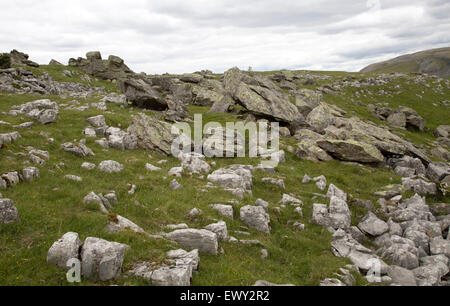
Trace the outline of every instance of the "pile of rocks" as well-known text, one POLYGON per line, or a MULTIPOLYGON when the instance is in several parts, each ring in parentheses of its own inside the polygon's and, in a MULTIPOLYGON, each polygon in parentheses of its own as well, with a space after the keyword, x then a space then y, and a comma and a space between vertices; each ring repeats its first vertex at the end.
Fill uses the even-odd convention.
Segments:
POLYGON ((38 100, 26 103, 26 104, 15 106, 12 109, 9 114, 15 116, 22 114, 26 115, 28 117, 38 121, 42 124, 46 124, 55 123, 59 113, 58 108, 59 110, 58 104, 47 99, 42 100, 38 100))
POLYGON ((252 194, 253 177, 252 173, 254 170, 253 166, 239 165, 233 165, 226 168, 222 168, 215 171, 207 177, 208 181, 212 183, 216 184, 225 188, 225 190, 242 199, 246 193, 252 194))
POLYGON ((18 94, 30 94, 53 95, 59 95, 68 94, 73 97, 79 97, 86 98, 96 94, 104 94, 105 90, 104 87, 95 87, 74 82, 56 82, 51 76, 46 73, 38 76, 34 75, 32 72, 20 67, 18 68, 0 69, 0 91, 18 94))
POLYGON ((109 127, 106 123, 105 117, 103 115, 99 115, 86 119, 92 125, 87 127, 82 133, 87 137, 100 137, 104 136, 108 137, 95 141, 100 145, 105 148, 112 148, 120 150, 134 150, 138 148, 138 142, 137 137, 127 132, 123 131, 119 128, 109 127))
MULTIPOLYGON (((312 221, 326 227, 333 233, 332 251, 337 257, 345 257, 351 260, 361 273, 366 273, 376 268, 380 278, 370 281, 378 281, 407 286, 415 285, 428 286, 444 285, 449 283, 449 274, 450 242, 449 238, 450 220, 450 215, 434 217, 424 199, 417 195, 394 206, 389 206, 387 212, 390 218, 387 222, 377 217, 374 213, 370 212, 363 218, 357 226, 350 226, 350 212, 345 204, 346 194, 341 190, 334 186, 328 190, 328 196, 331 196, 330 209, 322 204, 314 204, 312 221), (370 240, 378 249, 374 251, 361 245, 370 240), (393 266, 388 266, 382 259, 390 262, 393 266)), ((341 280, 331 279, 321 285, 342 285, 341 280)))
POLYGON ((116 81, 127 77, 128 75, 133 74, 132 70, 125 65, 123 60, 118 57, 113 55, 109 56, 108 60, 103 60, 100 52, 96 51, 88 52, 85 59, 81 57, 77 59, 71 58, 69 61, 69 66, 74 67, 78 67, 82 69, 87 73, 92 76, 107 80, 116 81))
POLYGON ((95 156, 95 153, 83 143, 79 143, 78 145, 74 145, 73 143, 65 143, 61 145, 61 149, 62 149, 67 152, 71 153, 78 157, 84 158, 85 157, 91 156, 95 156))
POLYGON ((408 107, 402 106, 395 110, 389 108, 384 105, 382 106, 376 106, 371 104, 367 106, 374 116, 380 119, 388 122, 391 126, 401 128, 406 128, 410 127, 422 131, 424 130, 426 124, 426 120, 421 117, 416 111, 408 107))
MULTIPOLYGON (((118 204, 117 196, 116 195, 115 191, 110 191, 105 194, 106 195, 101 194, 97 194, 93 192, 89 193, 88 195, 84 197, 83 202, 85 204, 93 204, 98 205, 99 208, 101 212, 105 214, 109 214, 108 210, 112 210, 113 206, 118 204)), ((120 220, 118 219, 117 218, 118 223, 120 224, 120 220)))
POLYGON ((9 133, 6 133, 0 134, 0 148, 1 148, 3 144, 10 144, 16 142, 22 136, 17 132, 13 132, 9 133))
POLYGON ((39 178, 40 176, 40 172, 38 168, 34 167, 26 167, 28 168, 24 168, 21 172, 17 171, 11 171, 0 175, 0 189, 4 189, 12 187, 20 183, 21 182, 31 182, 39 178))

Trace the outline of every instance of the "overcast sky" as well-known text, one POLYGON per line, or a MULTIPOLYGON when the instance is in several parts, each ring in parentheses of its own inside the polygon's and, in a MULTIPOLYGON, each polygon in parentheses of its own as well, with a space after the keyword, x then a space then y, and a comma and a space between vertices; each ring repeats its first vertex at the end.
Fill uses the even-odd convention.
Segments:
POLYGON ((15 49, 28 53, 32 60, 45 65, 53 58, 66 64, 71 57, 85 56, 87 51, 100 50, 105 59, 110 53, 122 57, 135 72, 160 73, 175 73, 192 72, 205 69, 221 72, 235 66, 246 69, 250 66, 255 70, 296 69, 358 71, 369 64, 407 53, 433 48, 450 46, 450 1, 446 0, 267 0, 169 0, 162 1, 142 0, 39 0, 16 0, 1 2, 0 23, 0 51, 6 52, 15 49))

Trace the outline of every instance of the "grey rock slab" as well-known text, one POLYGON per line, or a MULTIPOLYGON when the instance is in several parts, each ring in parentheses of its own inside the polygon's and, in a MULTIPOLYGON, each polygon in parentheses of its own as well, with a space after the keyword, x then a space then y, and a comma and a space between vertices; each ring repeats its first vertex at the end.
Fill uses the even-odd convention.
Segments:
POLYGON ((218 255, 218 242, 217 235, 211 231, 205 230, 187 229, 182 230, 178 230, 170 233, 166 235, 167 238, 173 240, 179 244, 185 249, 190 250, 198 249, 200 253, 204 253, 214 255, 218 255))
POLYGON ((19 220, 19 214, 17 208, 13 205, 14 201, 10 199, 0 198, 0 224, 8 224, 16 222, 20 221, 19 220))
POLYGON ((67 266, 67 262, 71 259, 79 259, 80 254, 79 254, 82 243, 79 238, 78 233, 70 232, 65 234, 57 241, 52 245, 47 254, 47 263, 54 265, 62 269, 68 270, 70 267, 67 266))
POLYGON ((127 245, 115 242, 110 242, 99 238, 87 237, 81 249, 82 274, 83 276, 94 280, 107 281, 114 279, 120 276, 123 262, 126 250, 130 248, 127 245))
POLYGON ((270 217, 266 212, 263 207, 257 206, 246 206, 241 208, 240 213, 240 217, 241 221, 251 228, 255 229, 266 234, 270 234, 270 217))
POLYGON ((373 237, 381 236, 382 234, 386 233, 389 229, 389 225, 385 222, 377 217, 376 215, 371 212, 369 212, 358 225, 358 228, 363 232, 373 237))

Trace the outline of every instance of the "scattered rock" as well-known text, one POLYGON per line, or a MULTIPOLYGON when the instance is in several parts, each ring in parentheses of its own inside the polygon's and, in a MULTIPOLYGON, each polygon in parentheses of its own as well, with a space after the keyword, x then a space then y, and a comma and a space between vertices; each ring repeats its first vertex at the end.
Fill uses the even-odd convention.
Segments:
POLYGON ((202 211, 201 210, 197 208, 193 208, 188 214, 188 217, 192 218, 196 218, 202 214, 202 211))
POLYGON ((16 222, 20 221, 19 220, 19 214, 17 208, 13 205, 14 201, 9 199, 0 198, 0 224, 8 224, 16 222))
POLYGON ((334 278, 332 279, 328 278, 321 282, 320 285, 322 287, 335 287, 333 286, 339 287, 346 286, 341 280, 334 278))
POLYGON ((255 229, 266 234, 270 234, 270 217, 266 212, 263 207, 257 206, 246 206, 241 208, 240 213, 240 217, 241 221, 251 228, 255 229))
POLYGON ((78 157, 82 157, 82 158, 90 156, 95 156, 94 152, 86 146, 84 144, 80 143, 76 146, 74 144, 70 143, 65 143, 61 145, 61 147, 64 151, 69 152, 73 154, 78 157))
POLYGON ((322 175, 322 176, 317 177, 313 179, 316 183, 316 186, 322 191, 324 191, 326 189, 327 185, 327 181, 326 177, 322 175))
POLYGON ((103 172, 110 173, 116 173, 121 172, 124 168, 124 166, 117 162, 116 161, 108 160, 109 161, 104 161, 99 164, 98 169, 103 172))
POLYGON ((168 173, 169 176, 173 176, 176 177, 181 178, 184 171, 182 167, 173 167, 175 168, 171 168, 168 173))
POLYGON ((183 186, 179 184, 177 180, 172 180, 170 184, 170 188, 173 190, 178 190, 183 189, 183 186))
POLYGON ((82 164, 81 167, 87 170, 92 170, 96 168, 96 165, 94 164, 85 162, 85 163, 82 164))
POLYGON ((181 161, 181 167, 188 172, 194 174, 208 174, 211 170, 211 169, 210 165, 206 162, 205 161, 205 156, 195 153, 181 153, 178 157, 181 161))
POLYGON ((343 191, 335 186, 334 184, 330 184, 327 194, 327 198, 328 196, 330 198, 334 196, 344 201, 347 201, 347 194, 343 191))
POLYGON ((198 249, 200 253, 204 253, 214 255, 218 255, 218 244, 217 235, 211 231, 205 230, 187 229, 175 231, 166 235, 167 238, 175 241, 179 244, 184 248, 191 250, 198 249))
POLYGON ((233 206, 231 205, 213 204, 214 205, 210 205, 210 207, 219 213, 222 217, 227 218, 231 220, 234 220, 234 213, 233 206))
POLYGON ((125 253, 129 246, 115 242, 111 242, 98 238, 88 237, 83 244, 81 252, 81 262, 82 274, 83 276, 94 280, 107 281, 114 279, 120 276, 125 253))
POLYGON ((74 175, 65 175, 64 178, 72 181, 78 182, 82 182, 83 180, 82 178, 74 175))
POLYGON ((271 184, 279 187, 283 189, 286 189, 285 184, 283 179, 265 178, 263 178, 262 181, 264 183, 271 184))
POLYGON ((154 166, 148 163, 146 165, 146 169, 150 171, 158 171, 162 170, 161 168, 154 166))
POLYGON ((40 177, 40 170, 34 167, 27 167, 22 170, 22 173, 23 181, 27 182, 31 182, 40 177))
POLYGON ((71 267, 67 267, 67 262, 71 259, 79 259, 80 255, 80 248, 82 244, 77 233, 69 232, 62 236, 59 240, 55 242, 49 250, 47 254, 47 263, 54 265, 59 268, 67 270, 71 267))
POLYGON ((259 199, 254 203, 258 206, 259 206, 263 207, 266 212, 268 212, 269 207, 269 203, 261 199, 259 199))
POLYGON ((283 198, 280 200, 279 204, 282 205, 286 205, 290 204, 296 206, 303 206, 303 202, 302 201, 291 196, 287 194, 283 194, 283 198))
POLYGON ((205 229, 210 231, 216 234, 219 241, 227 241, 228 239, 228 232, 226 223, 222 221, 220 221, 220 222, 206 226, 205 229))
POLYGON ((131 221, 123 217, 118 215, 115 215, 111 216, 110 214, 110 221, 107 225, 107 230, 112 233, 117 233, 125 230, 129 230, 138 233, 145 233, 145 231, 140 227, 131 221))

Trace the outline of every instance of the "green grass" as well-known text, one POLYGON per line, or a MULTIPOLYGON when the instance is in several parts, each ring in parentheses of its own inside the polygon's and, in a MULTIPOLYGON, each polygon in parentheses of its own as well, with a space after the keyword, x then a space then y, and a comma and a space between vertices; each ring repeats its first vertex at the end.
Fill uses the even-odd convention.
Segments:
MULTIPOLYGON (((178 160, 142 150, 129 151, 105 150, 88 138, 87 144, 97 155, 82 160, 60 149, 61 144, 83 138, 82 131, 88 125, 86 118, 101 114, 98 110, 91 109, 85 112, 61 109, 56 124, 43 126, 36 122, 32 129, 19 131, 22 137, 17 143, 9 144, 0 151, 0 173, 22 169, 29 165, 27 158, 16 154, 25 151, 25 145, 50 152, 50 159, 45 166, 40 167, 41 178, 33 183, 23 183, 2 192, 3 197, 13 199, 20 213, 21 223, 0 226, 0 285, 67 285, 64 272, 46 264, 46 254, 53 242, 69 231, 78 232, 83 240, 87 237, 96 237, 128 244, 132 247, 125 255, 124 271, 131 269, 134 263, 142 261, 163 262, 166 251, 176 248, 172 243, 152 239, 133 233, 111 234, 104 230, 109 218, 101 214, 97 208, 82 203, 82 198, 92 191, 100 194, 115 189, 120 203, 111 211, 131 220, 153 235, 160 232, 165 224, 186 223, 193 228, 201 228, 222 218, 208 206, 217 203, 227 204, 234 196, 217 188, 205 193, 200 191, 208 181, 195 177, 178 179, 185 188, 176 192, 169 189, 168 169, 180 165, 178 160), (125 168, 120 174, 107 175, 96 170, 88 171, 81 168, 83 162, 99 163, 111 159, 124 164, 125 168), (169 160, 161 172, 148 172, 145 168, 146 163, 156 164, 161 159, 169 160), (186 215, 194 207, 200 208, 204 214, 196 220, 190 220, 186 215), (83 177, 83 182, 77 183, 63 179, 68 174, 83 177), (127 186, 131 183, 137 185, 137 193, 129 196, 127 186), (54 143, 47 142, 41 131, 55 139, 54 143), (137 200, 143 207, 134 204, 137 200)), ((221 243, 225 253, 218 256, 201 255, 201 268, 199 273, 194 275, 194 285, 252 285, 256 280, 263 279, 276 283, 292 283, 298 285, 317 285, 350 262, 331 253, 331 234, 324 229, 311 223, 312 204, 328 202, 322 198, 314 198, 313 194, 321 191, 313 184, 302 185, 301 181, 305 174, 315 177, 324 174, 331 183, 359 198, 376 202, 377 198, 373 194, 385 185, 398 183, 402 180, 388 169, 346 164, 335 161, 327 163, 316 163, 299 160, 292 153, 287 153, 287 162, 279 165, 275 174, 255 172, 253 195, 247 195, 235 208, 235 221, 227 221, 229 231, 244 230, 238 214, 240 206, 253 205, 259 197, 270 203, 272 235, 264 235, 252 230, 250 239, 259 239, 269 252, 269 257, 263 261, 260 257, 261 247, 221 243), (290 206, 278 214, 275 208, 284 193, 292 193, 304 201, 304 217, 298 217, 290 206), (263 177, 285 178, 286 190, 260 182, 263 177), (287 223, 292 220, 306 224, 306 231, 296 231, 287 223)), ((420 106, 414 94, 426 89, 410 87, 407 92, 387 101, 394 107, 400 105, 411 106, 427 119, 429 132, 405 132, 406 136, 418 142, 432 140, 431 131, 435 126, 448 122, 443 109, 420 106)), ((127 128, 138 109, 108 105, 109 111, 104 114, 108 125, 127 128)), ((40 96, 0 94, 0 112, 8 112, 12 106, 43 98, 48 98, 61 104, 70 102, 56 96, 40 96)), ((353 90, 345 90, 342 96, 325 96, 326 100, 348 111, 375 121, 364 107, 358 106, 349 100, 354 94, 353 90)), ((189 106, 191 113, 204 113, 204 124, 214 121, 221 123, 241 120, 232 114, 207 114, 208 108, 189 106)), ((62 68, 81 73, 76 69, 58 66, 42 66, 34 72, 47 72, 60 81, 73 81, 60 76, 62 68)), ((237 163, 257 165, 259 160, 244 158, 240 159, 215 159, 218 168, 237 163)), ((124 275, 108 284, 121 285, 149 285, 144 281, 124 275)), ((367 212, 363 209, 352 206, 353 224, 357 223, 367 212)), ((17 124, 29 121, 25 116, 3 116, 2 120, 17 124)), ((428 91, 424 96, 427 102, 446 98, 428 91)), ((102 97, 93 97, 87 100, 80 100, 81 105, 97 101, 102 97)), ((12 127, 0 125, 0 133, 15 131, 12 127)), ((437 196, 427 201, 447 201, 450 199, 437 196)), ((364 279, 357 275, 357 285, 367 285, 364 279)), ((102 285, 83 279, 82 285, 102 285)), ((103 81, 98 81, 110 91, 116 90, 103 81)), ((372 103, 380 97, 364 99, 364 103, 372 103)), ((337 78, 346 77, 343 73, 329 74, 337 78)), ((282 141, 293 145, 292 139, 282 141)), ((449 96, 448 88, 444 95, 449 96)))

